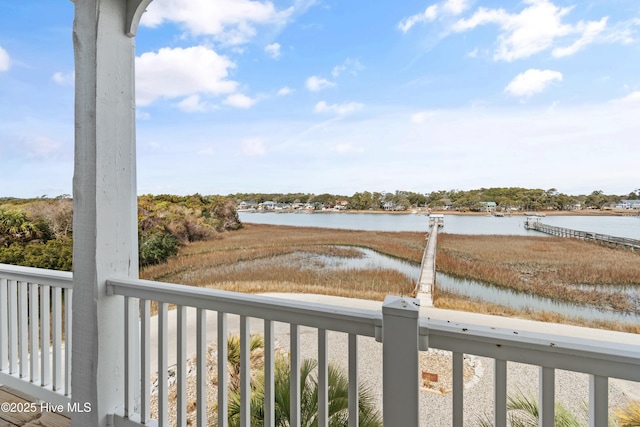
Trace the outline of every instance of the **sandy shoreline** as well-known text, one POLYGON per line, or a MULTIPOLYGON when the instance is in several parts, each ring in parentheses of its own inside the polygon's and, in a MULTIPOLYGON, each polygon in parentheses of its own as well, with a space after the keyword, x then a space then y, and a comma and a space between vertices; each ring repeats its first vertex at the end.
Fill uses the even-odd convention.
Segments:
MULTIPOLYGON (((376 214, 399 215, 412 215, 419 214, 428 215, 428 213, 463 216, 487 216, 488 212, 475 212, 467 211, 467 212, 451 210, 430 210, 427 208, 414 208, 403 211, 367 210, 327 210, 309 211, 301 212, 305 214, 376 214)), ((525 216, 529 215, 552 216, 640 216, 640 212, 632 210, 616 209, 600 210, 586 209, 584 210, 560 211, 535 211, 527 212, 517 211, 509 213, 505 216, 525 216)), ((277 213, 300 213, 292 210, 277 211, 277 213)), ((248 212, 245 210, 238 210, 238 212, 248 212)))

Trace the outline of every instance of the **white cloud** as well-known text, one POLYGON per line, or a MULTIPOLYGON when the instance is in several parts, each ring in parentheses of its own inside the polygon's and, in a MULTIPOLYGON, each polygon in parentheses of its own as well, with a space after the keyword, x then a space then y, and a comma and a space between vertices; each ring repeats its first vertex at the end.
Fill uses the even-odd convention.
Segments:
POLYGON ((286 86, 278 90, 277 94, 280 96, 284 96, 293 93, 293 90, 290 88, 286 86))
POLYGON ((469 6, 469 0, 448 0, 442 3, 442 9, 446 12, 452 15, 459 15, 465 11, 469 6))
POLYGON ((151 27, 156 27, 167 21, 176 23, 183 27, 186 31, 194 35, 209 35, 227 44, 234 45, 245 43, 256 35, 256 26, 262 25, 281 26, 285 24, 294 12, 293 6, 283 10, 277 10, 271 1, 231 0, 165 0, 157 2, 152 2, 148 8, 147 13, 143 14, 141 24, 151 27))
POLYGON ((6 71, 9 70, 11 62, 10 57, 7 51, 0 46, 0 72, 6 71))
POLYGON ((355 60, 347 58, 343 63, 334 67, 332 71, 332 76, 335 78, 339 77, 341 73, 347 72, 353 76, 357 76, 358 72, 365 68, 357 59, 355 60))
POLYGON ((219 95, 232 93, 236 90, 237 82, 228 79, 229 69, 235 67, 234 63, 225 57, 204 46, 197 46, 186 48, 163 48, 156 52, 147 52, 136 58, 136 93, 138 105, 147 105, 159 98, 166 98, 170 99, 199 94, 219 95))
POLYGON ((255 104, 258 101, 243 94, 236 93, 228 96, 226 98, 223 102, 227 105, 238 108, 249 108, 255 104))
POLYGON ((306 81, 306 86, 308 90, 315 92, 331 87, 335 86, 335 83, 320 77, 316 76, 310 76, 306 81))
POLYGON ((279 58, 281 54, 280 52, 281 46, 279 43, 274 43, 267 45, 264 50, 271 57, 275 59, 279 58))
POLYGON ((63 86, 70 86, 74 84, 75 78, 75 74, 76 73, 72 72, 66 74, 61 72, 57 72, 52 76, 52 80, 57 84, 63 86))
POLYGON ((527 97, 543 91, 548 86, 555 81, 563 81, 563 74, 557 71, 549 70, 530 69, 519 74, 509 83, 505 89, 506 92, 514 96, 523 96, 527 97))
POLYGON ((398 28, 404 33, 408 32, 413 26, 419 23, 428 22, 434 21, 437 17, 439 8, 437 4, 435 4, 427 7, 424 12, 414 15, 404 19, 398 24, 398 28))
POLYGON ((607 23, 607 18, 603 18, 599 21, 579 22, 575 25, 563 23, 564 19, 574 7, 559 7, 548 0, 525 0, 526 7, 518 13, 510 13, 502 9, 492 9, 481 7, 469 18, 460 19, 453 25, 452 30, 456 32, 468 31, 482 25, 495 24, 500 28, 501 32, 497 40, 498 47, 494 53, 494 60, 512 61, 518 59, 525 58, 551 48, 562 39, 569 37, 578 37, 571 45, 563 48, 556 48, 553 52, 553 56, 566 56, 574 53, 595 41, 605 28, 607 23))
POLYGON ((432 22, 443 15, 448 15, 457 16, 464 12, 469 6, 469 0, 446 0, 442 2, 428 6, 423 12, 416 14, 404 19, 398 24, 398 28, 404 33, 408 32, 415 24, 432 22))
POLYGON ((640 106, 640 91, 635 91, 622 98, 611 101, 614 103, 619 103, 629 105, 636 105, 640 106))
POLYGON ((555 57, 562 57, 571 55, 577 52, 589 44, 590 44, 602 33, 606 26, 608 18, 604 17, 599 21, 590 21, 585 24, 581 22, 577 26, 582 27, 582 36, 572 44, 566 47, 553 49, 552 54, 555 57))
POLYGON ((316 104, 314 108, 314 112, 319 113, 331 113, 343 116, 353 113, 362 109, 365 106, 361 103, 352 102, 340 104, 334 104, 328 105, 325 101, 321 101, 316 104))
POLYGON ((187 112, 204 112, 208 109, 206 103, 201 101, 200 96, 196 94, 197 95, 192 95, 186 98, 179 103, 178 106, 182 111, 187 112))
POLYGON ((262 156, 266 154, 266 148, 264 143, 262 139, 258 138, 250 138, 242 141, 241 144, 242 150, 242 154, 246 156, 262 156))

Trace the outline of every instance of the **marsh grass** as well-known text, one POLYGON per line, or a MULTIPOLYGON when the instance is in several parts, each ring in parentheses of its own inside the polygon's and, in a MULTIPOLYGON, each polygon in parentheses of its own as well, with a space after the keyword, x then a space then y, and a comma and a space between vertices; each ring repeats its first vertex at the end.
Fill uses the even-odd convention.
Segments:
POLYGON ((293 255, 300 254, 321 255, 334 257, 351 258, 363 256, 355 247, 365 247, 396 258, 420 263, 425 242, 425 234, 414 232, 384 232, 344 230, 252 224, 246 224, 242 230, 221 234, 218 239, 192 243, 182 248, 178 255, 164 264, 148 267, 141 272, 141 278, 234 291, 253 293, 269 292, 315 293, 358 298, 381 300, 388 294, 407 295, 413 291, 415 284, 412 279, 394 269, 378 269, 326 268, 315 261, 307 263, 293 255))
POLYGON ((585 304, 627 312, 637 311, 637 307, 624 292, 616 291, 615 285, 640 286, 639 255, 628 250, 614 249, 575 239, 546 237, 455 235, 443 233, 438 236, 437 269, 452 276, 477 280, 522 292, 576 304, 585 304), (611 291, 589 289, 589 285, 611 286, 611 291))
POLYGON ((495 304, 488 303, 442 290, 438 290, 434 297, 434 305, 438 308, 480 313, 508 317, 515 317, 532 320, 551 323, 558 323, 570 325, 580 326, 631 333, 640 334, 640 325, 632 323, 623 323, 614 321, 600 320, 589 320, 562 315, 558 313, 534 310, 522 310, 495 304))
MULTIPOLYGON (((393 269, 369 269, 327 268, 310 254, 347 258, 363 256, 357 247, 365 247, 390 256, 419 264, 426 244, 425 233, 362 231, 252 224, 246 224, 242 230, 220 234, 218 238, 189 244, 182 247, 178 255, 164 264, 149 267, 141 271, 141 278, 247 293, 287 292, 323 294, 377 300, 383 300, 386 295, 411 295, 415 282, 393 269)), ((438 238, 437 269, 453 276, 478 280, 519 291, 572 303, 631 310, 634 303, 622 292, 605 292, 589 289, 589 285, 640 285, 639 254, 608 248, 588 242, 549 237, 465 235, 441 233, 438 238)), ((436 307, 594 327, 640 333, 639 325, 572 319, 555 313, 520 310, 480 302, 441 291, 437 291, 434 301, 436 307)))

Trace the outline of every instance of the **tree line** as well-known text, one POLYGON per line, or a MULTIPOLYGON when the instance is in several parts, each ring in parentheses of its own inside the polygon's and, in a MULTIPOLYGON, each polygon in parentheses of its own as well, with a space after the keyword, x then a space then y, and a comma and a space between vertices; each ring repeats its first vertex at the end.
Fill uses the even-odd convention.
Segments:
MULTIPOLYGON (((223 196, 204 196, 197 194, 189 196, 159 195, 146 195, 138 197, 138 240, 140 265, 144 266, 163 262, 169 257, 175 255, 182 244, 214 237, 216 233, 237 229, 241 227, 233 201, 223 196)), ((24 199, 0 199, 0 263, 28 266, 68 271, 72 269, 73 210, 72 201, 67 195, 54 198, 24 199)))
POLYGON ((402 210, 414 207, 426 207, 434 209, 453 209, 463 211, 480 211, 486 209, 486 202, 495 202, 497 210, 517 209, 526 211, 549 210, 568 210, 582 208, 600 209, 618 203, 623 199, 640 200, 640 189, 634 190, 627 195, 604 194, 601 190, 595 190, 589 194, 579 195, 568 195, 553 188, 545 190, 516 187, 495 187, 470 190, 442 190, 425 193, 397 190, 393 192, 373 192, 367 191, 357 192, 351 195, 322 193, 317 195, 312 193, 237 193, 226 196, 239 203, 243 201, 252 201, 259 204, 268 201, 285 204, 300 203, 326 207, 330 207, 343 200, 348 202, 347 209, 362 210, 402 210))

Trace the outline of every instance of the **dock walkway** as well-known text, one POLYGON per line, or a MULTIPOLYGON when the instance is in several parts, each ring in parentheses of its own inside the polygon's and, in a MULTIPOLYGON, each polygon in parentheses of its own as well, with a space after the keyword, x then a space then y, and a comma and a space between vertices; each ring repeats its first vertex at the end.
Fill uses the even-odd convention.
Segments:
POLYGON ((525 223, 525 228, 538 231, 555 236, 561 237, 576 238, 585 240, 589 240, 604 244, 627 247, 634 251, 640 249, 640 240, 613 236, 583 231, 573 230, 571 229, 544 224, 537 220, 528 219, 525 223))
POLYGON ((436 253, 438 226, 434 225, 431 229, 423 256, 420 277, 416 288, 417 294, 417 298, 421 300, 421 305, 432 306, 432 294, 435 283, 436 269, 435 260, 436 262, 436 253))

